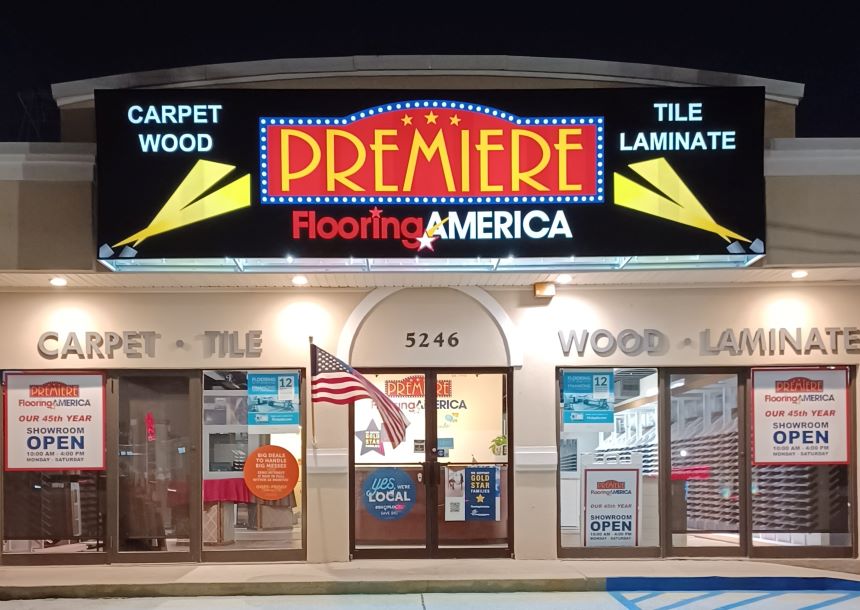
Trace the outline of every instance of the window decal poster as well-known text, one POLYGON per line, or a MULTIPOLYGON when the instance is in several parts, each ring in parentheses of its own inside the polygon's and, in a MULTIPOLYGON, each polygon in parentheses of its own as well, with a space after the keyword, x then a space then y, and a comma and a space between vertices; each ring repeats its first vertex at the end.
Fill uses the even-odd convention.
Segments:
POLYGON ((638 546, 638 515, 640 468, 585 468, 583 476, 583 506, 584 510, 583 545, 589 547, 627 547, 638 546))
POLYGON ((386 521, 398 520, 406 516, 413 508, 416 498, 416 486, 411 476, 405 471, 399 468, 379 468, 368 475, 362 486, 363 500, 364 507, 368 514, 379 520, 386 521))
POLYGON ((498 500, 499 496, 498 483, 499 485, 498 468, 494 466, 484 467, 466 467, 465 472, 465 517, 466 521, 477 520, 499 520, 498 500))
POLYGON ((6 377, 7 388, 5 404, 5 443, 6 451, 5 470, 10 471, 27 471, 104 470, 105 461, 104 377, 100 374, 38 374, 8 373, 6 377))
POLYGON ((459 467, 444 467, 445 495, 445 521, 466 521, 465 500, 465 488, 466 484, 465 479, 465 468, 459 467))
POLYGON ((469 467, 454 467, 448 466, 443 469, 445 486, 445 521, 500 520, 500 470, 498 466, 469 467))
POLYGON ((823 369, 796 368, 792 369, 752 369, 753 438, 753 465, 847 464, 849 460, 849 441, 850 419, 848 393, 848 370, 845 366, 823 369))
POLYGON ((269 372, 265 373, 249 373, 247 378, 248 390, 248 425, 262 426, 273 425, 299 425, 300 421, 299 402, 299 376, 297 372, 269 372))
POLYGON ((563 412, 562 423, 567 424, 612 424, 614 417, 614 406, 615 398, 613 369, 583 371, 579 370, 570 370, 562 372, 561 387, 561 404, 563 412))

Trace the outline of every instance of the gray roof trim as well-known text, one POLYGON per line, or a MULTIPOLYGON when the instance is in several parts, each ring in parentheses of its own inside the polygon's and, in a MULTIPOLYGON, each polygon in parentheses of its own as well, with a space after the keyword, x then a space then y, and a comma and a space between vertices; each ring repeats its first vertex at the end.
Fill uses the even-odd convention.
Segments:
POLYGON ((765 86, 767 99, 796 105, 804 94, 804 84, 735 74, 647 64, 581 59, 486 55, 392 55, 313 58, 291 58, 204 65, 115 75, 54 84, 51 92, 60 107, 91 100, 95 89, 160 88, 187 88, 305 78, 326 78, 344 76, 373 76, 386 75, 411 76, 432 74, 441 75, 473 75, 530 78, 556 78, 564 80, 591 80, 655 86, 765 86))
POLYGON ((769 140, 765 151, 764 166, 764 176, 860 176, 860 138, 801 138, 783 139, 769 140))
POLYGON ((85 143, 50 143, 4 142, 0 144, 0 181, 75 182, 93 182, 96 145, 85 143))

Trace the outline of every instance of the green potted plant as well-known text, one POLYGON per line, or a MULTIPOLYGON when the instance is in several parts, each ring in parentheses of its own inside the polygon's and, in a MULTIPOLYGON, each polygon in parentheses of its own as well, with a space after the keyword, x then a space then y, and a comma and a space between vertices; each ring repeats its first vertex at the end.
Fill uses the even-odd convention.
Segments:
POLYGON ((507 455, 507 435, 499 435, 492 439, 489 449, 492 453, 497 456, 507 455))

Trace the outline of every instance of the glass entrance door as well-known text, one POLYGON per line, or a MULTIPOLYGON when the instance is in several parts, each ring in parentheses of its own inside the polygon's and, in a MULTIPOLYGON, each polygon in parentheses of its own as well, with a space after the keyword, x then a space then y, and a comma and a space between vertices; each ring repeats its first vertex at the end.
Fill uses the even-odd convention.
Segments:
POLYGON ((113 542, 111 553, 111 562, 199 561, 199 525, 192 507, 199 507, 198 460, 196 440, 199 436, 199 378, 183 374, 158 372, 150 374, 125 374, 112 381, 112 406, 115 411, 112 445, 113 451, 109 494, 115 507, 110 524, 113 542))
POLYGON ((426 391, 427 375, 415 373, 409 374, 385 373, 365 375, 397 405, 408 421, 404 438, 396 447, 384 430, 381 413, 369 398, 356 401, 353 408, 353 488, 354 508, 352 512, 353 552, 356 556, 390 556, 389 551, 396 550, 402 555, 424 556, 428 548, 428 497, 432 491, 429 485, 433 473, 428 461, 430 455, 426 435, 426 419, 428 396, 426 391))
POLYGON ((441 474, 437 486, 438 501, 435 516, 438 527, 438 548, 446 554, 457 554, 467 549, 496 549, 504 552, 508 549, 509 465, 508 425, 506 408, 507 376, 499 373, 474 374, 464 373, 440 373, 437 378, 436 441, 436 456, 441 474))
POLYGON ((365 375, 398 406, 409 422, 403 441, 395 447, 384 431, 380 412, 371 400, 357 400, 352 411, 353 451, 353 472, 352 550, 355 557, 510 556, 510 453, 508 449, 510 413, 508 398, 510 372, 450 372, 425 370, 418 372, 378 372, 365 375))
POLYGON ((746 553, 746 504, 748 500, 745 464, 745 443, 739 439, 746 439, 743 394, 744 386, 735 372, 690 372, 672 372, 668 375, 669 447, 670 488, 668 507, 669 538, 671 553, 677 555, 741 555, 746 553))

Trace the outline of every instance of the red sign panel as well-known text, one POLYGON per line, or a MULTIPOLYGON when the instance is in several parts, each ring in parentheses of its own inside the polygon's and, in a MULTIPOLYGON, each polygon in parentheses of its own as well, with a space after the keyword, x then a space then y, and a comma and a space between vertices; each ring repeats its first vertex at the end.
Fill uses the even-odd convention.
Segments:
POLYGON ((349 202, 352 197, 399 197, 406 202, 424 202, 424 198, 483 199, 540 196, 570 197, 569 201, 602 201, 603 117, 524 118, 474 104, 435 101, 389 104, 344 118, 261 118, 261 150, 263 203, 283 203, 281 197, 294 197, 289 202, 316 202, 317 197, 349 202))

